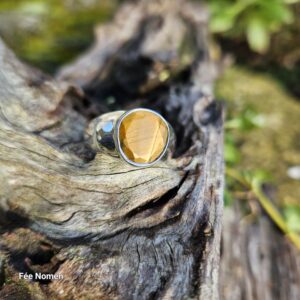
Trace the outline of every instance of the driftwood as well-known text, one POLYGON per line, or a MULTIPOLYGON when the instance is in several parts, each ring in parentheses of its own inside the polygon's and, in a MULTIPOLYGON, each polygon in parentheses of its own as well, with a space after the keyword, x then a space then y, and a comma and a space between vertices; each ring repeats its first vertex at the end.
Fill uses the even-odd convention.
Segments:
POLYGON ((0 228, 0 270, 0 299, 218 299, 218 273, 222 207, 223 173, 222 106, 213 100, 212 89, 215 69, 209 58, 207 42, 207 11, 201 6, 183 1, 142 1, 137 4, 123 6, 111 24, 97 28, 95 46, 75 62, 59 71, 55 80, 20 62, 4 43, 0 42, 0 228), (159 111, 174 127, 178 142, 174 158, 149 168, 139 169, 124 164, 118 159, 99 153, 94 153, 85 137, 85 131, 92 118, 104 112, 115 109, 127 109, 133 107, 148 107, 159 111), (20 272, 51 274, 61 274, 64 279, 30 281, 18 278, 20 272))
POLYGON ((274 225, 266 215, 265 216, 258 205, 256 209, 259 217, 255 219, 250 220, 244 216, 242 204, 235 201, 234 207, 224 209, 221 253, 220 274, 220 298, 227 300, 241 300, 239 299, 252 300, 260 299, 267 300, 295 300, 300 298, 300 257, 298 249, 290 243, 274 225))

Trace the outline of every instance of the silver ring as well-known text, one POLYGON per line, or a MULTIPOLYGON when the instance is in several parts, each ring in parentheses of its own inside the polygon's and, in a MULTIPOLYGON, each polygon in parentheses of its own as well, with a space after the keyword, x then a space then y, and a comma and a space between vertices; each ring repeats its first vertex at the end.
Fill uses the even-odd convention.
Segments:
POLYGON ((129 164, 138 167, 149 167, 166 157, 173 152, 175 145, 175 135, 171 125, 158 113, 152 110, 143 108, 137 108, 127 111, 116 111, 104 114, 94 119, 90 124, 87 133, 91 137, 92 146, 95 150, 103 152, 113 156, 119 157, 129 164))

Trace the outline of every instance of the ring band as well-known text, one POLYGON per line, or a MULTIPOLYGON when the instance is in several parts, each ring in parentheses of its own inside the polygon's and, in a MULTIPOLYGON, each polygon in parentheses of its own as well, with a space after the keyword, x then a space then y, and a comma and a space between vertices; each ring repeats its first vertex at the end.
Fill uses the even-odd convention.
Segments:
POLYGON ((92 140, 92 145, 95 150, 103 152, 113 156, 120 157, 129 164, 138 167, 147 167, 151 166, 167 156, 167 153, 171 153, 174 149, 175 143, 175 134, 170 124, 158 113, 152 110, 143 108, 138 108, 127 111, 116 111, 104 114, 98 117, 91 122, 87 132, 92 140))

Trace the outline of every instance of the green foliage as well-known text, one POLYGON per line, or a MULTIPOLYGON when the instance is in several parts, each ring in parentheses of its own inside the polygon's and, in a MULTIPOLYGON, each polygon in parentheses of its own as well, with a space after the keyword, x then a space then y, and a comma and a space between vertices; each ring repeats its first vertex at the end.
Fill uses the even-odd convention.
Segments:
POLYGON ((262 127, 264 124, 264 116, 260 114, 257 113, 252 107, 248 106, 247 106, 235 116, 229 116, 229 119, 226 121, 225 126, 226 129, 237 129, 243 131, 248 131, 253 129, 262 127))
POLYGON ((234 165, 238 163, 240 160, 240 154, 236 145, 235 140, 232 134, 229 133, 225 135, 224 153, 225 161, 225 162, 230 165, 234 165))
POLYGON ((73 59, 90 45, 93 39, 93 29, 96 24, 109 20, 114 12, 117 5, 117 0, 89 1, 80 0, 76 1, 56 0, 0 0, 0 34, 11 48, 16 52, 19 57, 32 64, 50 73, 55 72, 58 67, 64 63, 73 59))
MULTIPOLYGON (((263 126, 264 120, 263 116, 259 114, 252 108, 247 106, 240 111, 236 112, 229 111, 227 121, 225 122, 225 126, 226 132, 225 132, 224 155, 225 161, 228 169, 232 167, 237 167, 241 159, 241 155, 236 141, 235 134, 236 131, 247 132, 259 127, 263 126)), ((227 171, 226 186, 224 197, 224 202, 225 206, 229 206, 234 202, 233 192, 240 190, 240 186, 237 182, 235 177, 229 176, 227 171)), ((252 180, 267 181, 269 178, 264 170, 258 170, 251 172, 244 171, 235 173, 239 178, 243 178, 244 183, 250 186, 252 180)))
POLYGON ((218 0, 210 0, 208 2, 211 12, 211 20, 210 27, 213 32, 236 38, 246 38, 252 50, 262 53, 268 49, 270 41, 271 34, 279 30, 282 25, 291 23, 293 20, 293 16, 291 8, 291 4, 300 1, 298 0, 218 0))
POLYGON ((243 175, 245 180, 249 185, 250 186, 257 185, 261 186, 264 183, 270 182, 272 179, 271 175, 266 171, 261 169, 257 169, 251 171, 243 172, 242 176, 243 175))
POLYGON ((300 234, 300 205, 286 205, 283 210, 284 215, 288 228, 292 231, 299 232, 300 234))
MULTIPOLYGON (((295 206, 290 208, 286 207, 284 211, 285 213, 285 219, 282 215, 277 208, 273 203, 264 193, 262 188, 262 184, 267 181, 269 177, 264 171, 246 172, 239 172, 234 169, 227 167, 226 171, 227 177, 228 177, 236 181, 240 187, 245 190, 249 194, 250 192, 254 198, 259 202, 261 206, 270 218, 289 240, 300 250, 300 237, 298 234, 299 230, 300 212, 299 206, 295 210, 295 206)), ((227 201, 225 195, 225 206, 227 201)), ((229 192, 227 191, 225 194, 229 192)))
POLYGON ((299 229, 300 225, 300 209, 297 191, 297 187, 291 179, 287 178, 287 169, 291 166, 297 165, 298 158, 297 149, 298 145, 297 140, 299 128, 297 124, 299 109, 296 103, 296 98, 289 98, 276 82, 267 77, 243 70, 235 68, 226 72, 216 86, 216 94, 218 98, 227 100, 227 106, 225 128, 226 189, 224 196, 224 206, 231 206, 234 201, 238 201, 244 215, 251 216, 248 220, 253 220, 253 217, 260 217, 259 211, 254 204, 256 202, 290 241, 300 249, 299 229), (269 198, 265 193, 271 178, 268 174, 272 175, 272 186, 276 185, 277 190, 281 192, 276 194, 276 202, 269 198))
POLYGON ((247 195, 251 195, 259 202, 261 206, 271 219, 276 225, 296 247, 300 250, 300 237, 298 234, 300 231, 300 206, 296 205, 286 205, 283 209, 283 215, 268 197, 264 193, 262 188, 263 184, 271 180, 270 174, 266 171, 261 169, 251 170, 239 170, 238 165, 240 159, 240 155, 238 147, 235 141, 235 137, 234 133, 237 131, 244 132, 250 131, 256 128, 263 126, 264 122, 263 116, 258 115, 253 109, 247 108, 232 117, 232 112, 229 112, 229 118, 225 124, 225 128, 227 128, 225 136, 225 151, 226 173, 226 186, 224 196, 224 205, 229 206, 233 204, 235 198, 242 199, 247 199, 247 195), (237 192, 240 196, 236 197, 237 192))
POLYGON ((226 120, 225 128, 226 129, 224 150, 225 162, 229 165, 234 165, 239 163, 240 159, 240 153, 236 144, 235 137, 233 131, 237 130, 240 131, 245 132, 249 131, 253 129, 262 127, 264 123, 264 117, 256 112, 252 107, 246 107, 241 111, 233 115, 229 110, 227 122, 226 120))

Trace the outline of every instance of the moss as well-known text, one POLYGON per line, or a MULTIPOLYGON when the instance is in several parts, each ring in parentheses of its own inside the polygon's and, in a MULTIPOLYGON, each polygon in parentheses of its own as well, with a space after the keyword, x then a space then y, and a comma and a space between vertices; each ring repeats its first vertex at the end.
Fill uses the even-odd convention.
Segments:
POLYGON ((16 1, 2 0, 0 3, 0 34, 19 56, 26 61, 43 69, 48 72, 53 73, 57 68, 61 64, 72 59, 90 45, 93 39, 93 28, 95 24, 107 21, 111 18, 117 4, 117 0, 89 1, 88 4, 81 0, 74 1, 58 0, 20 0, 16 1))
POLYGON ((261 75, 236 67, 227 70, 220 80, 216 83, 216 91, 217 97, 224 99, 228 101, 228 109, 231 114, 237 115, 246 107, 250 106, 258 112, 264 119, 263 127, 254 129, 246 133, 237 130, 233 132, 240 150, 241 158, 237 168, 244 170, 263 169, 270 172, 274 179, 278 192, 278 197, 282 204, 300 204, 300 188, 299 181, 291 179, 287 176, 287 171, 289 167, 299 165, 300 159, 300 128, 299 124, 300 116, 300 107, 297 99, 287 94, 277 81, 267 76, 261 75))

